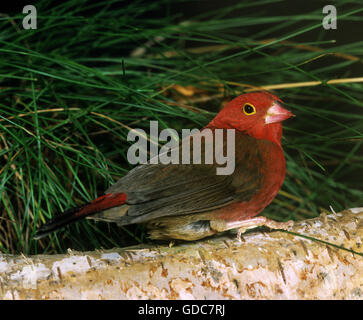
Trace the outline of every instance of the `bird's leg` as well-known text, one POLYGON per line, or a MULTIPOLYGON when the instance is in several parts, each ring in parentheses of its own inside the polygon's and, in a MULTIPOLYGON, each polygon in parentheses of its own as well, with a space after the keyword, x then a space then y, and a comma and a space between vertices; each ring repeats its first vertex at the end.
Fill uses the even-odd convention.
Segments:
POLYGON ((259 216, 254 218, 243 220, 237 221, 233 221, 229 222, 224 220, 216 220, 210 221, 211 228, 219 232, 225 231, 238 228, 237 234, 237 238, 241 241, 241 236, 246 230, 260 226, 266 226, 271 229, 280 229, 287 230, 288 228, 293 226, 294 222, 290 220, 286 222, 280 222, 269 219, 263 216, 259 216))

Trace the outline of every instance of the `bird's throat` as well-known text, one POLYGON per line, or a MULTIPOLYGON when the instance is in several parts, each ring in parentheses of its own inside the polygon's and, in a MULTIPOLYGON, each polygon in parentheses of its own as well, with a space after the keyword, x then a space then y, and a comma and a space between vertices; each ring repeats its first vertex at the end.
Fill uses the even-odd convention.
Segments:
POLYGON ((268 140, 275 143, 279 146, 281 147, 282 127, 281 123, 274 123, 272 124, 268 124, 261 126, 255 126, 248 129, 246 131, 247 134, 257 139, 261 139, 268 140))

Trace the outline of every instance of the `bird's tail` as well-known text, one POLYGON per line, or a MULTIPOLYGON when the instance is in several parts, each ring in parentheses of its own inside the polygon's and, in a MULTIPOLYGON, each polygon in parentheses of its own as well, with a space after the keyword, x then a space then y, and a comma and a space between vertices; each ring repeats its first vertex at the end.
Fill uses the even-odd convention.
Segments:
POLYGON ((50 220, 39 229, 33 238, 37 240, 44 237, 53 232, 71 223, 75 222, 84 218, 88 216, 102 211, 108 209, 125 204, 126 200, 126 193, 111 193, 102 196, 80 207, 74 208, 67 210, 62 214, 50 220))

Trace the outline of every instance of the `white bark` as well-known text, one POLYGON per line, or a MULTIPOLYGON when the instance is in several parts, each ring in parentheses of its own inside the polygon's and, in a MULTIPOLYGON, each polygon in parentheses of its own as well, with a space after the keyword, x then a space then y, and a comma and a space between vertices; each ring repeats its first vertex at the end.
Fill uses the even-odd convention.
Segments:
MULTIPOLYGON (((363 256, 321 243, 279 231, 265 232, 256 231, 244 235, 241 243, 232 236, 223 236, 201 241, 186 243, 171 247, 165 246, 142 246, 90 252, 76 252, 71 250, 65 255, 12 256, 8 255, 0 255, 0 298, 7 299, 198 299, 363 299, 363 256)), ((359 253, 363 254, 363 208, 357 208, 297 223, 291 231, 345 247, 359 253)))

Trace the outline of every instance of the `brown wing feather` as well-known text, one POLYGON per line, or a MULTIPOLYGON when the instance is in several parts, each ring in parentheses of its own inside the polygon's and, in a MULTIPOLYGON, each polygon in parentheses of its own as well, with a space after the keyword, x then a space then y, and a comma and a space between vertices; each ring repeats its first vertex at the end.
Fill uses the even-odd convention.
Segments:
MULTIPOLYGON (((259 189, 261 185, 260 169, 262 165, 260 154, 261 150, 258 141, 242 133, 236 131, 235 144, 236 151, 235 164, 235 172, 231 175, 216 175, 217 165, 201 164, 182 164, 178 165, 172 164, 149 164, 136 167, 107 190, 106 193, 124 192, 127 196, 127 204, 130 206, 125 216, 121 217, 118 223, 124 224, 144 222, 164 216, 181 215, 208 211, 215 208, 219 208, 231 203, 239 201, 248 201, 259 189)), ((224 141, 224 150, 226 150, 226 141, 224 141)), ((202 139, 202 152, 204 148, 202 139)))

